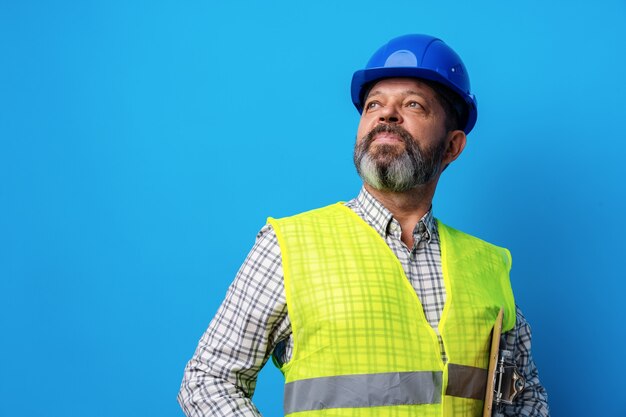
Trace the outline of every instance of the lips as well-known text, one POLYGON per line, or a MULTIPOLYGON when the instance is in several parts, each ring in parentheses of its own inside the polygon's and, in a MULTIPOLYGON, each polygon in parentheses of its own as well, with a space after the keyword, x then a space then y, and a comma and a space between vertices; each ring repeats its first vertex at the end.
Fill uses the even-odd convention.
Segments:
POLYGON ((392 132, 380 132, 374 136, 374 138, 373 142, 376 143, 403 143, 403 139, 397 134, 392 132))

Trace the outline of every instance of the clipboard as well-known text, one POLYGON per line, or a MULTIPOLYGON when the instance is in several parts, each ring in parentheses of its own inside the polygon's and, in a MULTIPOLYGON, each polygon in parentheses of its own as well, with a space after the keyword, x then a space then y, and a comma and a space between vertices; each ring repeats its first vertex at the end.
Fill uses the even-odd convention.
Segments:
POLYGON ((502 307, 498 314, 492 333, 492 340, 490 354, 485 398, 483 412, 483 417, 492 417, 495 378, 498 361, 500 338, 502 331, 503 313, 504 311, 502 307))

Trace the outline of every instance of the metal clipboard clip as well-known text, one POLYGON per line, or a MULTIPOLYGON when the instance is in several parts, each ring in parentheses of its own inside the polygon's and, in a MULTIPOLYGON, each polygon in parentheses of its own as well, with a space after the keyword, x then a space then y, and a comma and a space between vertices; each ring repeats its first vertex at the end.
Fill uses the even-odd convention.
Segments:
POLYGON ((500 354, 495 374, 493 401, 495 405, 506 404, 512 404, 515 398, 524 390, 525 384, 525 379, 518 372, 512 352, 503 349, 500 354))

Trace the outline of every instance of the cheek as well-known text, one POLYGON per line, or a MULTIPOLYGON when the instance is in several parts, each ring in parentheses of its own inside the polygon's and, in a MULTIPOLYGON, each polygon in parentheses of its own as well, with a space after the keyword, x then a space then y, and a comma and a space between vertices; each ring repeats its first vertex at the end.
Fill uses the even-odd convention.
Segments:
POLYGON ((361 141, 364 136, 368 134, 371 130, 369 126, 369 122, 365 119, 362 117, 360 120, 357 130, 357 141, 361 141))
POLYGON ((433 122, 427 123, 411 123, 413 124, 405 123, 404 128, 412 135, 414 139, 423 141, 429 146, 433 143, 439 142, 439 141, 445 133, 445 129, 437 123, 433 122))

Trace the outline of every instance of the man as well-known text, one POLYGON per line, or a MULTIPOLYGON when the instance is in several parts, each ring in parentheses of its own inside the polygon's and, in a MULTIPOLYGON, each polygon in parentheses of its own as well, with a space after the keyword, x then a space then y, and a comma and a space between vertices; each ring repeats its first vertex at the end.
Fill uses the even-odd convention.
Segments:
POLYGON ((364 69, 353 74, 352 99, 361 115, 353 159, 365 186, 354 200, 283 219, 273 219, 264 227, 188 365, 178 399, 187 416, 259 416, 251 400, 258 372, 270 356, 285 375, 285 415, 305 416, 482 416, 491 333, 501 307, 504 311, 502 346, 525 380, 526 389, 511 403, 496 408, 506 416, 548 416, 547 400, 530 353, 530 328, 515 305, 509 281, 510 257, 509 252, 451 228, 433 218, 431 204, 440 175, 463 151, 467 135, 477 120, 476 100, 470 92, 468 74, 458 55, 439 39, 423 35, 408 35, 393 39, 374 54, 364 69))

